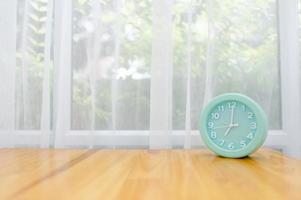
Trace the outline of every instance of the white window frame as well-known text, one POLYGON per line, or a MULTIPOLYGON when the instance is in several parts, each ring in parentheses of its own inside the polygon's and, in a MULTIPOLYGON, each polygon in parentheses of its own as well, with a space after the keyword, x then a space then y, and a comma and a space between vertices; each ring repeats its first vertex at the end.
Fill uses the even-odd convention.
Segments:
POLYGON ((280 46, 279 50, 280 54, 280 63, 281 85, 282 127, 282 133, 287 136, 284 139, 285 143, 287 144, 284 149, 286 153, 292 156, 301 158, 301 145, 300 147, 301 137, 300 131, 301 125, 301 101, 300 95, 301 91, 300 78, 299 52, 298 35, 299 33, 298 28, 299 24, 298 17, 298 0, 278 0, 278 10, 280 46))

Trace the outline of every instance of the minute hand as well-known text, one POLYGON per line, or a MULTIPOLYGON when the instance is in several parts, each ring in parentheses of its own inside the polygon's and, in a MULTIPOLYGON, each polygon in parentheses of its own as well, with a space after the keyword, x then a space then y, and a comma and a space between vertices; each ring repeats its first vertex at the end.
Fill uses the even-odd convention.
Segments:
POLYGON ((230 119, 230 123, 228 128, 225 133, 224 136, 227 136, 232 128, 233 128, 234 113, 234 106, 232 106, 230 119))
POLYGON ((230 127, 233 123, 234 119, 234 106, 232 106, 231 114, 230 125, 230 127))

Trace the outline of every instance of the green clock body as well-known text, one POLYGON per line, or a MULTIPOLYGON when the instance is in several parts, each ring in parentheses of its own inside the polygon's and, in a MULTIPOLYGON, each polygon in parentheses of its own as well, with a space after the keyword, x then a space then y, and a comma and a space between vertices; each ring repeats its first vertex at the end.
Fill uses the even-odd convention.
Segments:
POLYGON ((218 155, 225 157, 238 158, 247 156, 257 150, 264 142, 267 136, 267 118, 261 107, 254 101, 250 98, 242 94, 236 93, 227 93, 216 97, 205 107, 201 114, 200 123, 200 133, 204 142, 208 147, 211 150, 218 155))

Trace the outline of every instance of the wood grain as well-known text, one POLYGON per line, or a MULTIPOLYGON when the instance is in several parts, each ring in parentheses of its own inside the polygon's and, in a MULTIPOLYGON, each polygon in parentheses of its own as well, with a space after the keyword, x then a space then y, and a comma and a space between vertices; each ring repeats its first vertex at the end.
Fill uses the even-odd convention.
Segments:
POLYGON ((263 199, 272 200, 283 199, 288 200, 301 199, 301 161, 286 157, 280 153, 269 149, 262 149, 250 157, 242 159, 229 159, 217 157, 207 150, 162 150, 158 151, 138 150, 56 150, 34 149, 1 149, 0 154, 0 199, 26 199, 30 200, 53 199, 92 199, 151 200, 170 200, 227 199, 235 200, 248 199, 252 200, 263 199))

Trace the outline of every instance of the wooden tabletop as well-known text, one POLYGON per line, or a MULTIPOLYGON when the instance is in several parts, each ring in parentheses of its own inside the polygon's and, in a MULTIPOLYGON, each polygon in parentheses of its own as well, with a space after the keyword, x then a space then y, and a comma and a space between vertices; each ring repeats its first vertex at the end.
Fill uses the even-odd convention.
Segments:
POLYGON ((229 159, 217 157, 207 150, 163 150, 159 151, 137 150, 57 150, 35 149, 0 149, 0 199, 27 199, 31 200, 58 199, 94 199, 105 200, 110 199, 133 200, 142 200, 146 199, 153 200, 174 200, 181 199, 188 200, 211 199, 224 199, 239 200, 243 199, 258 200, 272 200, 283 199, 288 200, 301 199, 301 161, 286 157, 280 153, 269 149, 261 149, 250 157, 242 159, 229 159))

